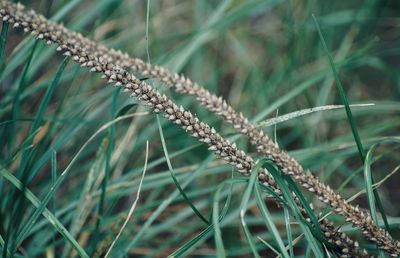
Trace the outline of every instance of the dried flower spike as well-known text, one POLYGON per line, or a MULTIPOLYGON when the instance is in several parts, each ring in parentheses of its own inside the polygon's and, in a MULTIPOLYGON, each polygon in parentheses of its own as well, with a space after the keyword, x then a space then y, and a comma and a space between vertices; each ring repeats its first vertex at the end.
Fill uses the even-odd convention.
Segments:
POLYGON ((237 113, 225 100, 210 93, 209 91, 181 75, 171 73, 163 67, 153 66, 139 59, 130 57, 118 51, 112 50, 108 52, 108 56, 124 67, 159 79, 163 82, 172 86, 181 93, 195 96, 199 102, 211 111, 223 117, 225 121, 232 124, 235 129, 246 136, 254 146, 256 146, 259 153, 264 155, 276 163, 284 173, 294 177, 301 185, 309 191, 316 194, 321 201, 330 205, 336 213, 343 215, 347 221, 360 228, 362 232, 369 240, 374 242, 383 249, 396 256, 400 255, 400 243, 392 238, 385 230, 374 225, 371 217, 368 213, 361 211, 348 203, 340 195, 336 193, 328 186, 319 181, 313 174, 308 171, 304 171, 303 167, 293 158, 288 155, 288 153, 278 148, 270 138, 248 121, 242 113, 237 113))
MULTIPOLYGON (((83 46, 75 39, 77 35, 81 37, 79 34, 71 32, 59 25, 49 22, 42 16, 38 15, 32 11, 26 12, 22 5, 15 5, 5 1, 0 1, 0 17, 7 22, 22 24, 24 31, 29 31, 36 37, 59 45, 59 50, 64 52, 65 55, 73 56, 73 60, 80 63, 81 65, 90 67, 90 71, 102 73, 108 81, 117 83, 115 85, 124 85, 125 90, 129 92, 135 97, 154 108, 154 112, 164 112, 167 119, 179 125, 190 134, 210 146, 219 157, 227 161, 238 168, 243 174, 248 174, 253 165, 253 160, 242 151, 239 150, 228 141, 224 139, 209 126, 201 122, 189 112, 178 106, 166 97, 155 90, 143 82, 141 82, 118 65, 112 63, 110 56, 104 55, 98 49, 104 47, 97 47, 94 42, 95 47, 83 46)), ((349 245, 349 239, 343 237, 343 233, 339 239, 335 234, 331 235, 330 231, 336 232, 331 226, 322 227, 326 234, 330 234, 331 239, 338 238, 334 243, 349 247, 342 247, 342 253, 345 255, 352 250, 357 250, 358 245, 354 242, 349 245)), ((279 191, 270 175, 265 175, 263 171, 260 176, 265 182, 271 184, 279 194, 279 191)))

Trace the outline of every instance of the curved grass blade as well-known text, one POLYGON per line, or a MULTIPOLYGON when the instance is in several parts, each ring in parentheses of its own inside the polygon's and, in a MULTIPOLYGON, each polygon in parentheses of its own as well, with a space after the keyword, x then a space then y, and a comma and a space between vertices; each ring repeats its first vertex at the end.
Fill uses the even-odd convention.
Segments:
MULTIPOLYGON (((124 252, 128 252, 128 250, 137 244, 139 240, 140 240, 150 227, 152 224, 168 206, 173 200, 179 196, 180 192, 177 188, 176 190, 167 197, 164 200, 151 215, 142 226, 132 240, 128 245, 124 247, 124 252)), ((186 187, 204 170, 208 163, 212 160, 213 156, 214 155, 209 155, 193 173, 191 173, 187 180, 182 184, 182 188, 184 189, 186 187)))
POLYGON ((218 227, 219 224, 226 215, 231 201, 232 192, 232 188, 233 184, 240 183, 244 183, 248 182, 248 179, 231 179, 221 183, 216 192, 214 196, 213 215, 213 224, 210 225, 195 237, 182 246, 174 252, 167 257, 178 257, 182 256, 190 249, 203 240, 205 240, 214 229, 215 233, 215 227, 218 227), (218 201, 216 204, 215 199, 219 200, 219 195, 220 197, 221 192, 226 185, 230 185, 230 190, 221 213, 219 213, 218 209, 218 201))
POLYGON ((251 250, 255 258, 256 257, 260 257, 254 242, 252 238, 252 235, 249 229, 245 220, 245 214, 247 209, 247 205, 250 199, 250 195, 254 190, 258 177, 258 170, 268 161, 264 159, 258 162, 254 167, 251 173, 248 185, 245 190, 240 206, 240 219, 242 227, 244 231, 251 250))
POLYGON ((301 204, 306 210, 313 224, 315 225, 316 229, 316 236, 322 241, 324 238, 324 236, 320 233, 321 231, 318 220, 308 203, 302 194, 300 190, 297 186, 297 185, 292 178, 286 175, 283 175, 283 178, 287 181, 289 185, 291 190, 295 193, 301 204))
POLYGON ((313 228, 305 219, 302 215, 293 198, 291 192, 288 185, 283 178, 277 169, 272 165, 267 162, 264 166, 271 174, 281 190, 283 195, 289 206, 292 211, 296 214, 296 218, 298 219, 300 227, 301 227, 310 246, 317 258, 318 257, 325 257, 324 253, 321 248, 320 244, 315 237, 312 232, 313 228))
POLYGON ((258 182, 255 184, 254 191, 258 207, 269 231, 272 235, 278 246, 279 252, 280 250, 280 255, 285 258, 289 258, 289 254, 287 253, 286 248, 280 236, 279 232, 274 223, 266 205, 265 204, 264 199, 261 194, 259 183, 258 182))
MULTIPOLYGON (((227 211, 227 209, 224 213, 225 208, 227 205, 226 203, 230 203, 232 193, 233 181, 231 181, 230 188, 228 196, 228 198, 224 206, 223 211, 221 215, 219 215, 219 202, 221 193, 224 188, 226 184, 223 183, 219 185, 219 186, 214 196, 212 217, 214 233, 214 238, 216 246, 217 257, 225 257, 226 255, 224 246, 222 238, 222 235, 219 223, 225 215, 227 211)), ((247 183, 247 178, 246 181, 247 183)))
POLYGON ((381 215, 386 229, 389 233, 391 230, 388 221, 387 217, 384 211, 383 206, 380 200, 379 195, 377 188, 373 188, 374 183, 374 179, 372 173, 371 174, 371 169, 373 153, 378 144, 374 144, 367 153, 364 165, 364 177, 369 206, 370 208, 371 215, 375 223, 378 225, 378 219, 376 214, 375 205, 375 200, 381 215))
POLYGON ((360 158, 363 163, 365 158, 364 153, 364 149, 359 134, 349 103, 346 91, 344 89, 343 85, 342 85, 335 67, 334 60, 330 54, 324 38, 318 22, 314 14, 312 14, 313 19, 319 35, 324 51, 327 57, 339 91, 341 99, 345 107, 346 112, 347 116, 353 135, 354 139, 356 143, 360 158))
POLYGON ((378 220, 375 207, 375 199, 373 193, 372 185, 373 185, 372 181, 371 172, 372 154, 374 149, 376 145, 375 145, 371 147, 366 156, 366 161, 364 165, 364 177, 369 206, 370 212, 373 219, 376 224, 378 220))
POLYGON ((105 255, 104 254, 104 258, 107 258, 110 254, 113 248, 120 237, 123 231, 126 227, 133 214, 140 196, 140 194, 142 187, 145 175, 147 170, 147 166, 149 149, 149 144, 147 140, 146 144, 146 148, 145 161, 143 169, 143 171, 139 184, 136 195, 136 197, 132 205, 124 222, 117 235, 114 239, 105 255))
MULTIPOLYGON (((376 188, 374 191, 372 187, 373 183, 373 180, 371 171, 372 155, 374 149, 376 145, 373 145, 367 153, 364 165, 364 173, 365 187, 366 189, 368 202, 371 216, 377 226, 378 225, 378 219, 375 207, 375 203, 376 199, 375 196, 376 188)), ((386 216, 384 218, 384 222, 386 227, 389 228, 389 227, 386 216)), ((384 255, 383 251, 379 251, 379 255, 380 257, 384 257, 384 255)), ((384 213, 381 214, 384 215, 384 213)))
POLYGON ((210 223, 200 212, 195 206, 190 199, 186 194, 184 191, 175 175, 172 165, 170 161, 168 151, 166 145, 160 120, 158 114, 157 117, 157 122, 162 145, 167 164, 173 180, 177 188, 181 194, 184 199, 192 209, 194 212, 205 224, 210 225, 210 223))

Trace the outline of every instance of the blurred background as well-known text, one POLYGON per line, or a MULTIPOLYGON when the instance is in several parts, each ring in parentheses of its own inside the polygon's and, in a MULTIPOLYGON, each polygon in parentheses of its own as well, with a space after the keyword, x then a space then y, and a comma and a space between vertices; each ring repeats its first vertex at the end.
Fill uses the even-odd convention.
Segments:
MULTIPOLYGON (((353 197, 360 191, 365 190, 364 175, 365 168, 360 158, 334 77, 312 16, 317 19, 329 52, 334 60, 338 77, 348 95, 350 104, 362 104, 351 108, 366 153, 370 154, 371 170, 376 182, 383 180, 378 189, 393 237, 399 237, 400 208, 398 204, 400 175, 396 174, 399 165, 400 93, 400 1, 356 1, 204 0, 189 1, 167 0, 151 1, 95 0, 35 0, 22 3, 47 17, 104 45, 121 50, 132 56, 186 75, 215 94, 222 96, 234 107, 267 132, 281 148, 287 150, 308 169, 347 198, 353 197), (290 113, 290 120, 278 123, 275 118, 290 113), (319 106, 326 110, 304 114, 319 106), (367 152, 377 143, 375 150, 367 152)), ((147 154, 147 168, 139 201, 131 219, 114 248, 111 257, 164 257, 176 251, 188 256, 214 257, 216 250, 212 229, 204 238, 198 235, 208 227, 188 205, 188 200, 210 221, 214 202, 218 202, 221 210, 227 198, 231 201, 221 225, 225 251, 230 257, 252 257, 251 250, 240 225, 239 208, 245 184, 223 188, 220 195, 215 194, 221 183, 240 174, 210 154, 207 148, 161 117, 159 127, 156 117, 134 99, 109 86, 100 77, 68 60, 55 51, 56 47, 35 41, 20 30, 6 29, 2 24, 2 38, 6 39, 0 68, 0 161, 2 173, 0 180, 0 236, 23 257, 72 257, 77 252, 47 219, 41 215, 33 222, 34 204, 16 190, 17 179, 39 199, 49 198, 48 210, 90 256, 103 256, 120 229, 135 199, 147 154), (49 195, 50 190, 64 170, 65 175, 55 193, 49 195), (181 196, 173 179, 179 181, 188 199, 181 196), (166 156, 161 143, 161 127, 168 152, 166 156), (172 170, 167 165, 167 159, 171 162, 172 170)), ((136 74, 214 127, 225 137, 236 137, 234 129, 200 106, 194 98, 180 95, 156 80, 136 74)), ((248 205, 246 219, 260 255, 270 257, 276 245, 252 197, 248 205)), ((289 221, 283 210, 266 200, 266 204, 283 240, 289 242, 286 227, 289 221)), ((368 243, 340 217, 334 215, 329 218, 374 254, 376 247, 368 243)), ((295 255, 314 257, 306 240, 302 237, 294 246, 295 255)), ((245 138, 236 138, 238 146, 256 158, 260 158, 245 138)), ((364 193, 352 202, 368 210, 368 197, 364 193)), ((321 212, 325 207, 308 193, 303 193, 321 212)), ((301 234, 301 228, 293 222, 290 228, 294 238, 301 234)))

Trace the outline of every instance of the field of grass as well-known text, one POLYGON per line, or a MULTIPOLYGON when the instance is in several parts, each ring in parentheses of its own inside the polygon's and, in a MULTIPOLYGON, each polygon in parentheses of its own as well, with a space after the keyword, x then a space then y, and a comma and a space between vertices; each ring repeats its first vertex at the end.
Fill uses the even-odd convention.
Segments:
MULTIPOLYGON (((0 42, 0 257, 164 257, 168 256, 211 257, 334 257, 339 254, 319 237, 318 226, 311 228, 299 214, 290 196, 292 191, 304 203, 313 203, 316 218, 325 216, 370 254, 382 257, 387 255, 342 217, 299 185, 281 175, 279 170, 257 152, 255 146, 217 115, 204 108, 194 97, 182 95, 150 75, 137 73, 136 77, 152 86, 211 126, 270 171, 283 193, 281 197, 272 194, 268 187, 258 184, 256 173, 246 177, 208 150, 207 146, 137 100, 77 63, 70 57, 61 55, 54 45, 49 45, 2 21, 0 42)), ((394 239, 400 239, 399 173, 400 163, 400 4, 394 0, 338 1, 294 0, 192 0, 127 1, 119 0, 37 0, 20 2, 51 19, 97 42, 186 76, 224 99, 247 117, 308 170, 351 203, 370 213, 375 223, 389 232, 394 239)))

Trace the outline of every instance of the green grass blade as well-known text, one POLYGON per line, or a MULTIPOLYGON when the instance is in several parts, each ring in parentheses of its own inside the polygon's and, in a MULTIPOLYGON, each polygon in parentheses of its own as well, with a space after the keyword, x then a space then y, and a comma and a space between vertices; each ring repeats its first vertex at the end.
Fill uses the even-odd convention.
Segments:
POLYGON ((171 176, 177 188, 182 196, 195 213, 206 225, 210 225, 210 223, 201 213, 195 206, 190 199, 186 194, 175 175, 169 156, 169 155, 165 141, 165 140, 160 120, 158 114, 157 117, 157 122, 159 130, 160 137, 164 153, 169 170, 171 174, 171 176))
POLYGON ((227 183, 224 183, 220 184, 214 196, 213 207, 212 217, 214 233, 214 239, 216 247, 216 253, 217 257, 225 257, 226 255, 221 232, 220 223, 225 215, 227 211, 227 210, 224 212, 225 207, 228 207, 231 199, 233 183, 233 179, 229 181, 231 182, 230 187, 228 198, 226 202, 225 201, 225 206, 221 215, 219 213, 219 202, 221 193, 227 183))
POLYGON ((51 17, 51 20, 58 21, 59 21, 75 7, 82 0, 71 0, 73 1, 68 1, 58 12, 51 17))
POLYGON ((258 181, 255 185, 254 190, 255 195, 259 210, 260 210, 261 214, 263 217, 267 227, 270 233, 272 234, 273 238, 276 242, 280 251, 280 255, 285 258, 289 258, 290 257, 286 250, 286 248, 277 228, 276 227, 272 219, 272 217, 268 210, 267 206, 265 204, 263 196, 262 198, 260 187, 258 181))
POLYGON ((53 80, 47 89, 45 94, 40 105, 37 113, 36 114, 35 119, 32 125, 31 129, 31 133, 35 131, 40 125, 42 122, 44 115, 45 112, 49 104, 50 100, 59 84, 62 75, 70 59, 69 57, 66 57, 61 64, 55 75, 53 80))
POLYGON ((301 227, 310 246, 314 253, 318 257, 324 257, 324 253, 321 248, 320 244, 317 240, 312 233, 312 226, 305 220, 295 202, 292 196, 291 191, 288 185, 284 180, 284 179, 279 172, 274 166, 267 163, 264 166, 268 171, 273 176, 281 191, 290 208, 296 215, 296 217, 299 222, 300 227, 301 227))
POLYGON ((290 187, 290 188, 295 194, 299 200, 301 204, 307 212, 313 224, 316 228, 316 235, 320 237, 318 238, 321 240, 325 237, 320 233, 321 231, 318 220, 314 213, 309 204, 301 192, 296 183, 292 178, 286 175, 283 175, 283 177, 288 183, 290 187))
POLYGON ((366 159, 364 165, 364 177, 366 188, 370 212, 375 224, 377 224, 378 220, 375 207, 375 199, 374 197, 372 185, 373 185, 371 174, 372 153, 376 145, 375 145, 371 147, 371 148, 367 153, 366 159))
POLYGON ((2 25, 2 29, 0 39, 0 78, 3 71, 3 67, 5 62, 4 57, 5 47, 7 39, 8 30, 9 26, 9 23, 5 22, 3 22, 2 25))
MULTIPOLYGON (((55 183, 57 179, 57 153, 54 149, 52 152, 51 163, 51 185, 55 185, 55 183)), ((53 212, 55 215, 56 207, 56 196, 54 195, 52 199, 51 207, 49 210, 53 212)), ((54 236, 52 238, 52 243, 55 247, 55 242, 56 240, 54 236)))
POLYGON ((391 232, 391 230, 385 211, 384 211, 382 203, 381 203, 377 189, 373 188, 374 183, 374 179, 371 171, 371 167, 373 160, 373 153, 375 149, 378 145, 376 144, 371 147, 367 153, 364 165, 364 177, 369 206, 370 208, 371 215, 374 220, 375 224, 379 225, 378 224, 378 219, 376 214, 375 205, 375 201, 381 214, 385 227, 388 232, 391 232))
POLYGON ((0 244, 1 250, 0 248, 0 253, 3 253, 9 256, 10 257, 12 257, 11 252, 7 249, 8 250, 3 250, 5 247, 5 242, 2 236, 0 234, 0 244))
MULTIPOLYGON (((371 147, 371 148, 367 153, 364 165, 364 175, 365 185, 370 212, 371 215, 373 220, 376 225, 379 225, 378 220, 375 204, 376 199, 374 193, 376 190, 376 188, 374 192, 372 185, 374 184, 373 181, 371 170, 372 156, 373 151, 376 145, 375 145, 371 147)), ((384 222, 386 227, 389 228, 389 227, 386 216, 384 218, 384 222)), ((383 251, 379 252, 380 257, 384 257, 383 251)), ((384 215, 384 213, 381 214, 384 215)))
POLYGON ((268 248, 272 251, 279 257, 282 255, 270 244, 260 237, 258 236, 257 238, 268 248))
MULTIPOLYGON (((95 228, 94 233, 95 237, 92 243, 92 249, 96 251, 96 246, 100 235, 99 232, 101 228, 102 219, 105 214, 104 208, 105 204, 106 195, 106 191, 110 175, 110 163, 112 152, 114 148, 115 124, 112 124, 109 129, 108 143, 107 152, 105 159, 105 174, 101 186, 101 193, 98 208, 98 217, 95 228)), ((122 88, 118 88, 114 93, 112 102, 111 113, 111 119, 114 120, 116 116, 116 110, 117 102, 121 89, 122 88)))
MULTIPOLYGON (((232 188, 233 184, 249 182, 247 179, 232 179, 224 182, 220 184, 214 196, 213 213, 213 224, 210 225, 200 233, 171 254, 167 257, 180 257, 184 255, 188 250, 196 246, 196 244, 209 237, 209 235, 214 229, 214 235, 216 228, 219 228, 219 224, 226 215, 231 201, 232 193, 232 188), (218 202, 221 192, 228 184, 230 186, 230 190, 221 213, 219 213, 218 202)), ((217 235, 222 239, 221 234, 217 235)))
MULTIPOLYGON (((138 242, 148 230, 152 224, 163 211, 170 205, 172 201, 178 197, 180 193, 179 189, 177 189, 167 197, 164 200, 151 215, 142 226, 135 236, 125 248, 124 247, 124 252, 128 252, 128 250, 138 243, 138 242)), ((214 156, 210 155, 199 166, 182 185, 183 189, 189 185, 205 168, 208 163, 210 162, 213 157, 214 156)))
POLYGON ((290 257, 293 258, 294 256, 293 243, 292 230, 289 211, 287 207, 284 207, 284 214, 286 229, 288 241, 290 257))
MULTIPOLYGON (((26 81, 27 74, 33 58, 38 42, 36 41, 33 45, 30 54, 22 72, 21 76, 19 80, 18 87, 13 100, 12 109, 12 119, 15 120, 19 118, 20 108, 20 96, 22 93, 24 89, 26 81)), ((25 151, 23 154, 22 163, 19 168, 18 175, 21 175, 23 172, 28 159, 26 158, 27 153, 25 151)), ((9 142, 10 147, 14 145, 15 137, 13 133, 10 138, 10 144, 9 142)), ((15 131, 16 129, 14 124, 10 125, 12 126, 11 131, 15 131)))
POLYGON ((260 160, 254 167, 251 173, 248 185, 247 186, 243 195, 242 200, 240 206, 240 215, 241 225, 244 231, 254 257, 260 257, 252 237, 252 235, 249 229, 245 220, 245 215, 250 198, 252 192, 254 192, 255 185, 257 181, 258 177, 258 170, 268 161, 266 160, 260 160))
MULTIPOLYGON (((325 53, 329 61, 330 66, 332 71, 335 78, 336 84, 339 90, 340 96, 345 107, 346 112, 347 116, 353 135, 354 139, 356 143, 360 158, 364 165, 364 170, 367 189, 368 200, 370 205, 371 215, 376 218, 374 219, 376 224, 377 222, 376 213, 375 209, 374 200, 376 201, 381 213, 384 218, 386 218, 381 201, 379 195, 376 190, 372 190, 373 178, 370 172, 370 165, 365 164, 365 156, 364 149, 353 115, 349 103, 348 99, 347 94, 342 85, 335 67, 334 60, 330 54, 318 22, 314 14, 312 14, 313 19, 319 35, 325 53)), ((383 219, 386 221, 385 226, 387 226, 387 219, 383 219)))
MULTIPOLYGON (((43 199, 40 204, 40 205, 29 218, 21 228, 21 229, 17 237, 17 246, 19 246, 29 233, 30 231, 37 221, 37 220, 46 208, 47 205, 52 198, 54 198, 55 194, 54 192, 50 191, 49 191, 43 199)), ((56 170, 56 159, 55 154, 53 151, 52 160, 52 166, 51 171, 56 170)), ((54 187, 55 185, 54 184, 50 187, 54 187)))
POLYGON ((346 112, 347 116, 353 135, 355 141, 357 145, 357 147, 359 154, 360 158, 364 163, 364 150, 355 121, 349 103, 346 91, 344 89, 343 85, 342 85, 335 67, 334 61, 329 51, 320 27, 318 22, 314 14, 312 14, 313 19, 316 27, 325 53, 329 61, 330 66, 334 76, 340 95, 342 101, 345 107, 346 112))

